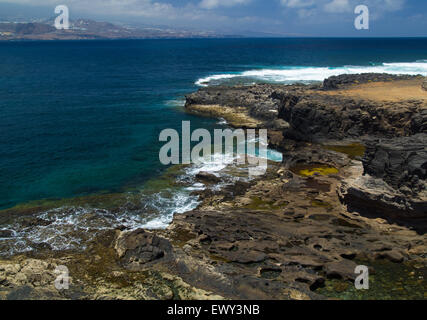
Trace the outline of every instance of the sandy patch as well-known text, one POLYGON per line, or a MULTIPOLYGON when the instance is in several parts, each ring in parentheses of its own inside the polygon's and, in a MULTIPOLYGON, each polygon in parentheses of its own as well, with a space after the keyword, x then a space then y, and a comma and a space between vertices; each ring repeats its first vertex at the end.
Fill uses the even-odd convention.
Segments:
POLYGON ((415 80, 405 80, 389 82, 379 82, 354 85, 348 88, 331 91, 320 92, 320 94, 327 95, 338 95, 348 97, 378 101, 387 101, 396 102, 406 100, 427 100, 427 91, 423 90, 421 86, 423 79, 417 79, 415 80))

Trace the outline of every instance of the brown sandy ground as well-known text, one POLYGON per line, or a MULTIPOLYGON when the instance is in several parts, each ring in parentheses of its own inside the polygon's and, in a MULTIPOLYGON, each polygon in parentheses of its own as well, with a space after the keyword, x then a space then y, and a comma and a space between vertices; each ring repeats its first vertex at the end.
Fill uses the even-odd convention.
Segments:
MULTIPOLYGON (((397 102, 407 100, 427 100, 427 91, 423 90, 421 86, 423 79, 415 79, 413 80, 404 80, 389 82, 375 82, 359 84, 355 84, 349 87, 332 91, 327 91, 321 92, 321 94, 330 95, 336 95, 350 98, 365 99, 376 101, 382 101, 397 102)), ((423 108, 426 108, 425 104, 423 108)))

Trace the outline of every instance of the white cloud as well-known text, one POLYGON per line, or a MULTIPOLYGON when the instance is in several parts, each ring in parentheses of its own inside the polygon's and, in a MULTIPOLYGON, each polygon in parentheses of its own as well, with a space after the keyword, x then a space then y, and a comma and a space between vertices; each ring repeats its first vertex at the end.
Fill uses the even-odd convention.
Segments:
MULTIPOLYGON (((200 2, 196 6, 188 4, 180 7, 173 5, 173 0, 171 0, 167 3, 161 0, 59 0, 0 0, 0 3, 4 3, 23 4, 37 6, 50 6, 54 7, 59 4, 64 4, 77 10, 89 12, 94 11, 102 13, 123 14, 147 16, 154 16, 176 14, 179 9, 191 8, 194 12, 198 9, 213 9, 221 7, 229 7, 247 4, 254 0, 197 0, 200 2)), ((397 11, 404 7, 406 0, 306 0, 279 0, 280 4, 284 7, 297 10, 307 10, 316 9, 317 12, 325 12, 332 13, 349 12, 359 4, 364 4, 375 11, 379 14, 386 11, 397 11)))
POLYGON ((172 4, 158 2, 151 0, 93 0, 89 1, 81 0, 60 0, 62 1, 54 0, 0 0, 0 3, 5 3, 22 4, 36 6, 52 6, 53 9, 59 4, 63 4, 68 6, 73 11, 85 12, 99 14, 112 14, 116 15, 121 14, 134 15, 145 17, 155 17, 170 14, 175 10, 172 4))
POLYGON ((366 4, 377 16, 381 16, 384 12, 391 11, 396 11, 402 9, 407 1, 405 0, 330 0, 280 0, 281 5, 291 10, 293 9, 297 10, 298 16, 302 18, 316 14, 325 13, 333 14, 340 13, 352 13, 355 7, 360 4, 366 4))
POLYGON ((314 1, 310 0, 282 0, 280 1, 283 6, 291 8, 302 8, 309 7, 314 5, 314 1))
POLYGON ((253 0, 200 0, 199 5, 195 6, 190 2, 180 7, 173 5, 173 0, 169 0, 168 3, 155 0, 73 0, 0 0, 0 3, 5 3, 22 4, 36 6, 50 6, 54 7, 59 4, 63 4, 69 6, 70 10, 74 9, 81 12, 91 12, 101 14, 112 14, 117 15, 122 14, 127 15, 147 17, 155 17, 162 16, 167 17, 180 15, 191 10, 196 15, 201 14, 196 10, 205 9, 214 9, 220 7, 229 7, 246 4, 253 0))
POLYGON ((386 7, 390 10, 399 10, 404 7, 405 1, 405 0, 384 0, 386 7))
POLYGON ((199 5, 201 8, 206 9, 214 9, 220 7, 231 7, 236 5, 240 5, 249 3, 252 0, 202 0, 199 5))
POLYGON ((178 27, 189 27, 207 30, 228 31, 257 29, 272 30, 276 31, 279 25, 288 31, 288 28, 293 28, 292 23, 296 22, 305 25, 315 24, 319 26, 326 25, 342 20, 348 19, 356 6, 362 3, 369 7, 372 20, 384 18, 388 12, 397 11, 404 7, 406 0, 271 0, 289 16, 289 20, 276 21, 274 17, 264 16, 255 12, 250 16, 240 16, 234 12, 232 16, 227 15, 227 11, 219 13, 216 8, 227 8, 251 3, 259 4, 267 0, 189 0, 185 1, 163 0, 34 0, 0 0, 0 3, 23 4, 27 6, 45 6, 53 8, 50 14, 54 15, 54 9, 59 3, 69 6, 72 19, 80 17, 91 17, 98 20, 104 18, 109 21, 124 21, 134 23, 172 25, 178 27))
POLYGON ((332 0, 332 1, 328 3, 323 6, 324 11, 333 13, 337 13, 348 12, 352 11, 352 8, 350 4, 349 0, 332 0))
POLYGON ((298 11, 298 16, 301 18, 308 18, 313 16, 316 15, 317 11, 316 9, 301 9, 299 10, 298 11))

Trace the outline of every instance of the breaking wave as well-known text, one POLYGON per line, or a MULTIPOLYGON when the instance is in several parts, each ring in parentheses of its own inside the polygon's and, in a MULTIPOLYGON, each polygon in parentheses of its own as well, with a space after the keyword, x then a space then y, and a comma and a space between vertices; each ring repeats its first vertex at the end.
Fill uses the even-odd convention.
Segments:
MULTIPOLYGON (((0 226, 0 231, 8 231, 10 235, 2 238, 0 232, 0 255, 10 255, 45 248, 53 250, 64 250, 85 249, 87 243, 96 237, 100 232, 117 228, 131 230, 142 228, 150 230, 167 228, 173 220, 174 215, 187 212, 196 209, 200 202, 198 196, 193 192, 204 190, 207 186, 197 181, 196 177, 199 172, 207 172, 220 177, 223 182, 213 187, 216 189, 238 180, 250 180, 246 165, 240 168, 234 164, 238 156, 232 155, 214 154, 209 162, 198 164, 194 164, 185 168, 175 177, 176 181, 171 181, 170 187, 165 187, 160 190, 141 190, 135 203, 135 196, 119 207, 112 210, 80 206, 66 206, 41 212, 35 216, 18 218, 11 224, 0 226), (177 187, 172 185, 176 182, 180 185, 177 187)), ((273 150, 268 150, 267 158, 274 161, 281 161, 281 154, 273 150)))
POLYGON ((427 76, 427 60, 420 60, 415 62, 389 63, 383 63, 378 65, 364 66, 321 67, 294 66, 290 66, 267 69, 257 69, 234 73, 214 74, 197 80, 195 84, 199 86, 204 86, 234 82, 247 83, 260 82, 281 83, 288 84, 298 82, 315 82, 322 81, 329 77, 344 74, 375 73, 384 73, 396 75, 417 75, 419 74, 427 76))

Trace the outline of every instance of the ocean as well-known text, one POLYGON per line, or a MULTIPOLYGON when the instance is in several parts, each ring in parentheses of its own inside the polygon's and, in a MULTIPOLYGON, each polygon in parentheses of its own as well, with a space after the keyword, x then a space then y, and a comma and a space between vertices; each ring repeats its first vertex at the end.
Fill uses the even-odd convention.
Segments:
MULTIPOLYGON (((198 201, 189 194, 199 187, 195 182, 185 191, 174 191, 157 181, 171 169, 161 165, 159 159, 159 133, 166 128, 180 129, 182 121, 190 120, 192 128, 206 128, 210 130, 225 125, 215 120, 186 114, 183 109, 186 94, 204 86, 220 84, 248 84, 262 82, 280 83, 311 82, 321 81, 330 76, 345 73, 382 72, 397 74, 427 74, 427 39, 307 39, 292 38, 288 39, 212 39, 93 41, 0 42, 0 210, 39 201, 70 199, 64 211, 62 206, 43 213, 48 216, 56 215, 57 225, 77 223, 72 218, 88 214, 84 198, 96 195, 128 194, 136 191, 142 205, 129 217, 124 209, 119 219, 133 221, 135 225, 154 228, 167 226, 174 214, 194 208, 198 201), (139 218, 138 214, 143 210, 156 213, 139 218), (151 185, 150 192, 140 192, 147 183, 151 185), (78 206, 69 207, 78 196, 78 206)), ((178 174, 186 177, 192 169, 188 168, 178 174)), ((40 230, 34 230, 34 237, 40 237, 40 230)), ((216 164, 210 167, 215 172, 216 164)))

